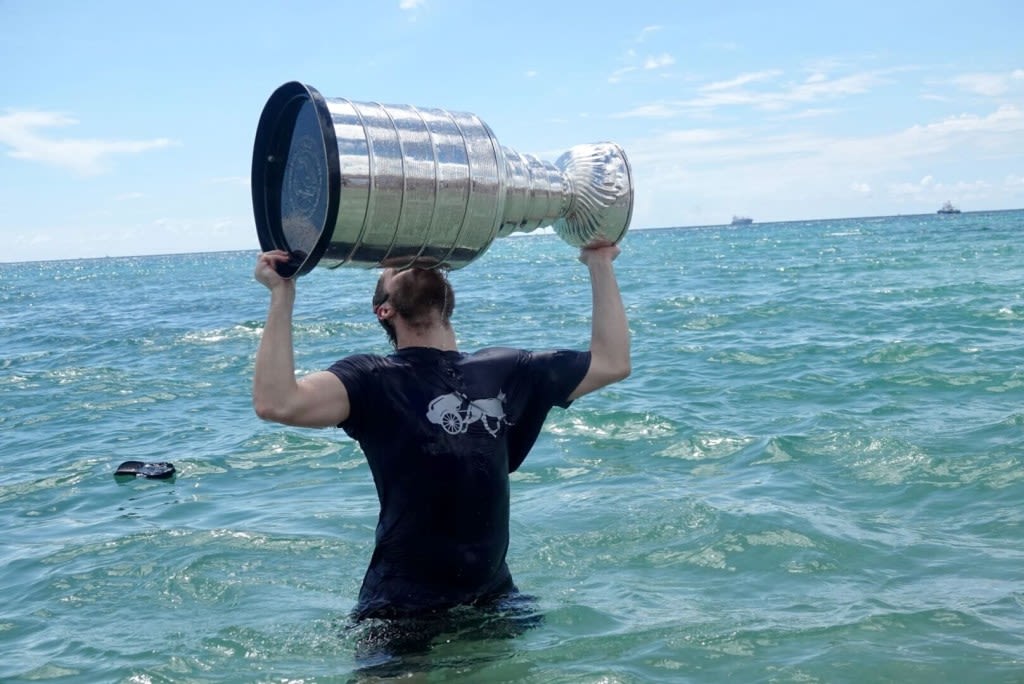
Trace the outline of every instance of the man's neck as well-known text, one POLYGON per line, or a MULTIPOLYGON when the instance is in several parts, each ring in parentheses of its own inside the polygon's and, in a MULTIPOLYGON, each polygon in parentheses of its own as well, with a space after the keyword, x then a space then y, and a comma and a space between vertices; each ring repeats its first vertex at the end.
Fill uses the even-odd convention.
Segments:
POLYGON ((440 327, 435 326, 425 330, 401 329, 397 330, 398 336, 397 350, 408 347, 425 347, 438 349, 444 351, 458 351, 454 331, 450 326, 440 327))

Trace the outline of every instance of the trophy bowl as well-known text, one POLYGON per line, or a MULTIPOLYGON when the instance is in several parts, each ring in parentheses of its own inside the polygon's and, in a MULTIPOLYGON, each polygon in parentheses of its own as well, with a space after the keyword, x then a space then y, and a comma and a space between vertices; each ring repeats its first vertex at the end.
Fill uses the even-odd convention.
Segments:
POLYGON ((251 190, 258 237, 262 250, 285 249, 292 258, 278 270, 287 277, 301 276, 316 267, 430 266, 460 269, 484 253, 496 238, 549 226, 568 244, 580 247, 601 242, 618 243, 628 229, 633 207, 632 172, 622 147, 610 142, 574 146, 552 163, 502 147, 489 127, 474 114, 437 109, 324 98, 316 89, 296 81, 281 85, 267 100, 257 127, 252 162, 251 190))

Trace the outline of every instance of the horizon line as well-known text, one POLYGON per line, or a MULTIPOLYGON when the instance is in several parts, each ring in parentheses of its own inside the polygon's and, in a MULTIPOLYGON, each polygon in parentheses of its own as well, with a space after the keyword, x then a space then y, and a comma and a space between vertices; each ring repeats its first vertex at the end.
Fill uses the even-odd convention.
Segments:
MULTIPOLYGON (((846 221, 945 216, 937 212, 837 217, 794 219, 771 221, 754 221, 750 224, 734 225, 730 223, 651 226, 629 228, 626 233, 665 230, 684 230, 718 228, 747 229, 754 227, 825 221, 846 221)), ((259 253, 259 247, 251 248, 235 248, 199 251, 163 252, 94 256, 60 257, 6 261, 0 259, 0 265, 47 263, 66 261, 88 261, 110 259, 152 258, 176 256, 228 254, 248 252, 259 253)), ((1006 213, 1024 211, 1024 207, 1019 208, 963 211, 956 214, 944 215, 951 217, 968 215, 1006 213)), ((530 232, 512 233, 508 237, 524 238, 535 237, 558 237, 552 230, 545 231, 546 225, 530 232)))

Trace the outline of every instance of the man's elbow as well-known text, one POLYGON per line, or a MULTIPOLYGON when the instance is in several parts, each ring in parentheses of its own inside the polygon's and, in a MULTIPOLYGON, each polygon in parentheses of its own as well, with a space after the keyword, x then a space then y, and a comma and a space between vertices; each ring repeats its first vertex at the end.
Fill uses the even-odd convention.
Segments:
POLYGON ((257 416, 264 421, 280 423, 287 423, 288 415, 278 403, 255 397, 253 399, 253 407, 257 416))
POLYGON ((624 380, 630 376, 632 371, 630 347, 628 336, 626 338, 615 343, 592 344, 590 349, 591 355, 591 369, 600 379, 602 385, 612 384, 624 380))
POLYGON ((619 382, 625 380, 630 376, 632 371, 630 358, 627 358, 616 363, 611 369, 611 382, 619 382))
POLYGON ((628 356, 627 357, 616 359, 603 359, 597 368, 601 386, 608 385, 622 381, 629 377, 631 373, 631 362, 628 356))

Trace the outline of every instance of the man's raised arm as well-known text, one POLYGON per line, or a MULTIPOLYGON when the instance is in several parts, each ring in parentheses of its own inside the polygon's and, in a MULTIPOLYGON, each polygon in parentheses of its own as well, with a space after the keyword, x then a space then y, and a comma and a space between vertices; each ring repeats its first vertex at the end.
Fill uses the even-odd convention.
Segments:
POLYGON ((579 259, 588 267, 591 282, 593 306, 590 350, 591 362, 588 371, 580 383, 570 396, 571 400, 628 377, 631 371, 630 350, 630 334, 623 304, 612 263, 621 251, 617 245, 602 245, 582 248, 579 259))
POLYGON ((313 373, 296 382, 295 375, 292 330, 292 316, 296 290, 295 281, 283 278, 276 271, 275 264, 289 260, 286 252, 275 250, 259 255, 254 277, 271 291, 271 301, 255 362, 252 393, 254 410, 260 418, 285 424, 306 427, 327 427, 336 425, 346 419, 349 413, 349 400, 344 386, 336 376, 326 371, 313 373))

